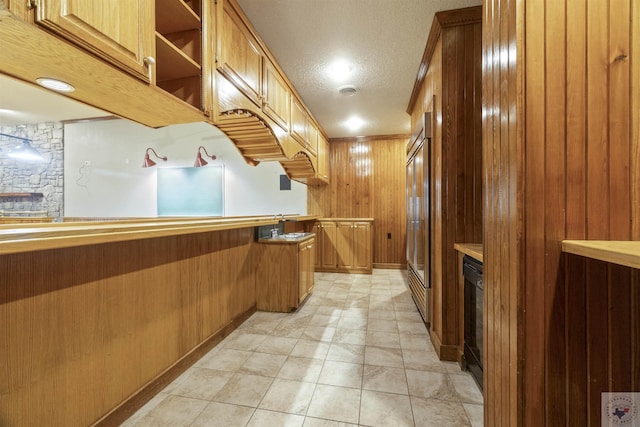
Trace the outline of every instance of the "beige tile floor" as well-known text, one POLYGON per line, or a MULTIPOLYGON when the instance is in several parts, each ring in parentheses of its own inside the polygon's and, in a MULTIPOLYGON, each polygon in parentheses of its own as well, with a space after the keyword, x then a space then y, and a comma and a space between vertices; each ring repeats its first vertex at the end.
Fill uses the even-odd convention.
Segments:
POLYGON ((290 314, 258 312, 125 422, 123 426, 225 426, 300 426, 309 427, 332 426, 482 426, 482 394, 468 373, 460 371, 456 363, 439 361, 408 290, 404 273, 396 270, 374 270, 373 275, 354 275, 316 272, 314 293, 298 311, 290 314))

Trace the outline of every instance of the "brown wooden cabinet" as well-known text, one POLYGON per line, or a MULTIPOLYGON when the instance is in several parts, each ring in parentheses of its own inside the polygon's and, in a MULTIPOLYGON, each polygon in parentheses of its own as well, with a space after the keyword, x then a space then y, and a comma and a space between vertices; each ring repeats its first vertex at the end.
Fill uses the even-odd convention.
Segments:
POLYGON ((335 271, 337 264, 337 256, 335 247, 336 237, 336 223, 332 221, 316 221, 312 227, 312 232, 316 234, 317 247, 315 259, 315 269, 318 271, 335 271))
POLYGON ((329 144, 326 138, 322 134, 321 132, 318 132, 317 157, 317 178, 326 182, 327 184, 329 181, 329 144))
POLYGON ((314 284, 314 267, 315 251, 314 238, 311 236, 301 241, 277 240, 265 239, 257 244, 256 255, 256 289, 257 309, 265 311, 288 312, 295 310, 312 291, 314 284))
POLYGON ((291 130, 291 136, 305 149, 314 157, 317 153, 318 135, 319 131, 309 116, 305 108, 302 104, 296 97, 292 96, 291 105, 291 121, 292 125, 291 130))
POLYGON ((153 40, 154 28, 153 9, 147 0, 112 1, 69 0, 38 0, 36 22, 63 37, 147 82, 151 80, 145 59, 154 56, 153 40))
POLYGON ((371 231, 370 223, 364 222, 341 221, 337 223, 336 243, 337 259, 337 269, 351 272, 371 272, 372 268, 372 254, 371 231))
POLYGON ((203 74, 202 23, 203 9, 198 0, 189 1, 177 0, 156 0, 155 16, 156 20, 156 76, 155 81, 158 86, 182 100, 199 109, 206 109, 203 104, 202 89, 203 74))
POLYGON ((313 156, 317 156, 318 144, 318 140, 319 130, 311 120, 308 116, 307 135, 306 148, 313 156))
POLYGON ((359 273, 372 274, 372 240, 371 219, 343 219, 322 219, 312 224, 310 229, 316 234, 318 241, 318 253, 316 257, 315 266, 317 271, 359 273))
POLYGON ((291 104, 291 135, 301 146, 305 147, 307 146, 308 132, 307 128, 308 124, 308 119, 306 111, 300 102, 292 95, 291 104))
POLYGON ((274 65, 269 60, 264 60, 263 89, 263 111, 282 128, 284 132, 288 132, 290 127, 291 105, 291 96, 290 91, 286 83, 274 65))
POLYGON ((215 84, 213 107, 214 115, 212 122, 227 134, 250 164, 265 161, 279 161, 290 178, 306 184, 319 185, 326 184, 328 174, 318 175, 317 166, 318 138, 322 132, 296 91, 259 35, 253 27, 236 0, 218 0, 215 7, 216 40, 215 59, 217 72, 212 80, 215 84))
POLYGON ((217 39, 218 44, 216 61, 218 71, 232 84, 258 107, 262 108, 262 58, 263 54, 258 43, 234 8, 228 6, 229 2, 225 0, 217 9, 218 32, 217 39))
POLYGON ((314 286, 314 263, 315 255, 314 257, 315 249, 314 240, 313 238, 298 244, 299 251, 298 254, 298 267, 299 275, 298 279, 299 283, 298 292, 298 305, 302 303, 305 299, 311 293, 314 286))

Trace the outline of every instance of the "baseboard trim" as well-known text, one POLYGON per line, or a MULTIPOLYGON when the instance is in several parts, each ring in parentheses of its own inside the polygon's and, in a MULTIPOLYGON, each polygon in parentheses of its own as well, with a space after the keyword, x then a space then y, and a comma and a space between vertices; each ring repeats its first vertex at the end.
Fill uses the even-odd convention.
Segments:
POLYGON ((373 268, 382 269, 389 269, 404 270, 407 268, 406 264, 390 263, 373 263, 373 268))
POLYGON ((430 335, 431 341, 438 356, 441 361, 446 361, 458 362, 459 347, 455 345, 443 345, 439 337, 435 334, 433 330, 430 330, 430 335))
POLYGON ((325 268, 315 267, 314 270, 316 272, 328 272, 332 273, 355 274, 372 274, 372 269, 365 269, 359 268, 361 269, 333 268, 325 268))
POLYGON ((258 310, 255 305, 233 319, 225 326, 205 340, 148 383, 95 423, 93 426, 98 427, 104 427, 119 426, 169 384, 201 358, 246 320, 258 310))

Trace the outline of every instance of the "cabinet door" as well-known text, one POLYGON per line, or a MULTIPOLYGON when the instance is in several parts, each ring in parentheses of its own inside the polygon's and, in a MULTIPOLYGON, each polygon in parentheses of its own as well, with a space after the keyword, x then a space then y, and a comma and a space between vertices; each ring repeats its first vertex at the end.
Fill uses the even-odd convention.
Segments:
POLYGON ((338 222, 337 225, 336 241, 337 267, 340 269, 351 269, 353 265, 353 222, 338 222))
POLYGON ((146 81, 150 81, 149 72, 144 62, 145 57, 155 55, 153 40, 155 29, 152 2, 144 0, 95 1, 88 0, 39 0, 36 21, 41 25, 125 70, 146 81))
POLYGON ((316 248, 315 240, 313 238, 307 242, 309 252, 308 261, 308 267, 307 272, 308 276, 307 285, 307 289, 306 287, 307 295, 311 293, 314 287, 315 283, 315 278, 314 274, 315 272, 314 263, 316 248))
POLYGON ((262 108, 261 97, 261 81, 262 55, 255 40, 240 18, 232 8, 227 1, 223 1, 219 28, 218 52, 217 69, 240 91, 258 106, 262 108))
POLYGON ((321 249, 323 244, 324 238, 322 230, 322 224, 319 222, 315 222, 311 230, 316 236, 316 240, 318 248, 315 252, 314 262, 315 268, 322 268, 322 251, 321 249))
POLYGON ((324 180, 328 183, 329 181, 329 144, 322 134, 318 131, 317 161, 317 178, 324 180))
POLYGON ((317 251, 321 260, 320 267, 324 269, 335 269, 337 265, 337 252, 336 248, 337 240, 337 230, 336 223, 332 222, 321 222, 322 229, 321 230, 322 242, 318 244, 318 247, 317 251))
POLYGON ((352 229, 353 235, 352 247, 353 251, 353 260, 352 267, 355 269, 370 270, 372 267, 372 258, 371 227, 369 222, 355 222, 352 229))
POLYGON ((307 144, 308 131, 307 130, 308 123, 307 114, 305 110, 299 102, 292 95, 291 110, 291 136, 297 141, 304 147, 306 148, 307 144))
POLYGON ((313 274, 314 270, 313 266, 314 252, 314 241, 312 239, 300 244, 299 255, 299 288, 298 293, 299 297, 298 304, 302 303, 302 302, 312 290, 313 286, 313 274))
POLYGON ((289 132, 289 123, 291 112, 290 102, 291 98, 289 90, 283 79, 273 65, 268 61, 264 59, 264 68, 263 91, 264 98, 263 103, 263 111, 281 127, 285 132, 289 132))
POLYGON ((318 147, 318 130, 314 124, 309 120, 307 128, 308 132, 307 133, 307 148, 312 155, 317 155, 318 147))

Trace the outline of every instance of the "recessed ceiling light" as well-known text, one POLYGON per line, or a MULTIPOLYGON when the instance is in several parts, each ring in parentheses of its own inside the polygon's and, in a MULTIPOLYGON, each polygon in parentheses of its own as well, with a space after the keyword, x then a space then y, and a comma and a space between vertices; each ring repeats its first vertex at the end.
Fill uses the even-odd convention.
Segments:
POLYGON ((343 60, 338 60, 333 62, 329 68, 329 72, 333 79, 337 81, 343 81, 347 79, 350 75, 352 71, 352 66, 347 62, 343 60))
POLYGON ((354 116, 350 118, 344 123, 347 128, 354 131, 360 129, 365 123, 361 118, 354 116))
POLYGON ((36 79, 36 82, 40 85, 46 88, 59 92, 65 92, 67 93, 75 91, 75 88, 70 84, 60 80, 49 78, 45 78, 41 77, 36 79))
POLYGON ((355 87, 351 86, 344 86, 339 89, 339 93, 344 96, 352 96, 356 94, 357 90, 355 87))

